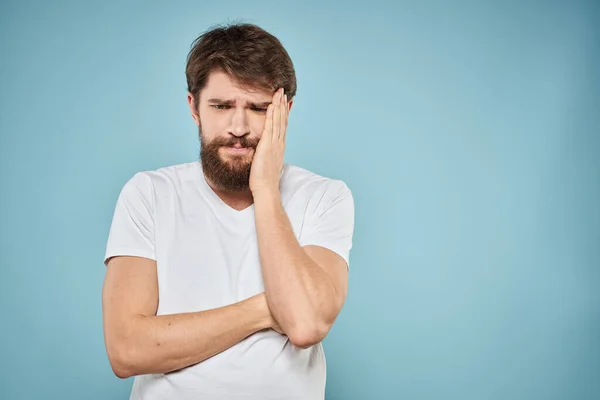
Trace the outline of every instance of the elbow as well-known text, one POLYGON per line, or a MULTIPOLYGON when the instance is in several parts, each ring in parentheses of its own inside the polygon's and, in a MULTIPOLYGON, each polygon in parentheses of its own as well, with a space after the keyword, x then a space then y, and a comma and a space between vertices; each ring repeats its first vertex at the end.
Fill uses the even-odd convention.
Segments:
POLYGON ((291 343, 295 346, 302 349, 306 349, 321 342, 326 336, 329 331, 330 327, 325 324, 317 324, 314 326, 309 328, 305 327, 292 330, 288 336, 291 343))
POLYGON ((121 379, 126 379, 134 376, 134 374, 129 373, 129 371, 125 369, 114 368, 116 367, 114 365, 112 369, 115 376, 116 376, 121 379))
POLYGON ((131 372, 132 371, 125 366, 120 365, 111 363, 111 365, 113 372, 118 378, 122 379, 126 379, 135 376, 135 374, 131 372))
POLYGON ((106 347, 110 365, 114 374, 121 379, 126 379, 136 375, 132 356, 131 352, 127 350, 127 346, 124 344, 115 344, 106 347))

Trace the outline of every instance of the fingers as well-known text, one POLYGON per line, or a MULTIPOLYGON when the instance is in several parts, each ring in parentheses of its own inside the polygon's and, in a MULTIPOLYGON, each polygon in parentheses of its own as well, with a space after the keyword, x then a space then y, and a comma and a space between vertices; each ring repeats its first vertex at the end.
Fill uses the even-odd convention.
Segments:
POLYGON ((276 93, 273 105, 274 105, 273 118, 273 129, 271 138, 271 142, 275 142, 279 137, 280 133, 281 121, 281 105, 282 91, 281 89, 276 93))
POLYGON ((265 125, 263 131, 263 137, 266 135, 272 135, 273 129, 273 116, 274 108, 275 108, 274 104, 269 104, 267 108, 267 111, 265 121, 265 125))
POLYGON ((279 139, 283 141, 284 139, 285 141, 285 136, 287 131, 288 109, 288 103, 287 94, 284 94, 282 100, 282 113, 280 131, 280 135, 279 139))
POLYGON ((279 88, 274 94, 272 104, 268 107, 265 125, 264 134, 270 135, 270 141, 273 142, 285 140, 288 118, 289 109, 288 108, 288 100, 283 88, 279 88))

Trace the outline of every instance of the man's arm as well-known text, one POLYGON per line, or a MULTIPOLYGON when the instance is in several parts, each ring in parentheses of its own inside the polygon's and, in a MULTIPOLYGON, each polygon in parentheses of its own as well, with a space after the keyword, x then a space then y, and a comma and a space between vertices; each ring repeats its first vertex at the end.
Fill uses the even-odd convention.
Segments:
POLYGON ((148 258, 119 256, 111 258, 108 264, 103 290, 103 318, 105 342, 110 363, 115 374, 121 378, 144 374, 171 372, 195 364, 213 356, 236 344, 250 335, 260 330, 272 327, 278 327, 269 310, 264 292, 240 302, 216 309, 189 313, 156 316, 158 304, 158 292, 156 262, 148 258))
POLYGON ((299 347, 306 348, 323 340, 331 328, 345 301, 347 293, 348 267, 345 260, 334 252, 319 246, 309 246, 301 247, 294 233, 290 222, 281 202, 279 192, 274 190, 255 193, 255 217, 259 251, 267 302, 272 314, 293 344, 299 347))
POLYGON ((349 191, 345 191, 335 202, 325 204, 307 225, 309 233, 303 237, 303 244, 312 246, 300 246, 281 202, 279 187, 283 163, 288 116, 292 103, 281 87, 273 95, 272 103, 268 106, 262 136, 256 148, 252 163, 249 183, 255 203, 255 220, 262 273, 268 305, 274 317, 294 345, 305 348, 321 341, 329 331, 345 300, 347 289, 347 255, 350 248, 353 226, 353 202, 349 191), (334 204, 338 201, 340 206, 334 204))

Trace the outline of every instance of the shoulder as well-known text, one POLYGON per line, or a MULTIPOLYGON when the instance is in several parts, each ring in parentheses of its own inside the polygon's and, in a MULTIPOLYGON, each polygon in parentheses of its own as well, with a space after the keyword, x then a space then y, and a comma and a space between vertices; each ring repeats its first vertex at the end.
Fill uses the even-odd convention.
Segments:
POLYGON ((353 198, 351 190, 344 180, 324 176, 295 165, 286 164, 281 186, 282 196, 291 197, 299 197, 304 198, 319 208, 330 206, 343 198, 352 203, 353 203, 353 198))
POLYGON ((162 167, 152 170, 145 170, 135 173, 128 181, 125 186, 131 186, 145 188, 152 188, 152 190, 174 188, 178 188, 187 182, 196 180, 201 167, 199 162, 189 162, 180 164, 162 167))
POLYGON ((315 188, 318 187, 324 187, 336 190, 345 190, 350 191, 350 189, 343 180, 329 177, 321 175, 304 168, 291 164, 285 164, 283 180, 283 185, 288 188, 309 187, 315 188))
POLYGON ((135 173, 127 179, 121 189, 119 196, 120 200, 128 203, 141 202, 148 204, 155 204, 158 198, 170 197, 174 194, 180 193, 189 185, 195 186, 197 183, 197 176, 199 163, 187 163, 158 168, 153 170, 143 170, 135 173))

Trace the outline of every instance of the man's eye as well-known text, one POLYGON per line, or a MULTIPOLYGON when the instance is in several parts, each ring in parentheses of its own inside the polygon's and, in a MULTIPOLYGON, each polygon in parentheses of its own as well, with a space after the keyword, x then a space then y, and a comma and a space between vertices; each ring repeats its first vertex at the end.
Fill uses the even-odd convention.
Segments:
POLYGON ((268 110, 265 108, 255 108, 257 107, 251 109, 254 111, 260 112, 263 113, 261 112, 265 112, 268 110))
POLYGON ((230 106, 226 105, 213 105, 214 108, 218 110, 224 110, 230 108, 230 106))

